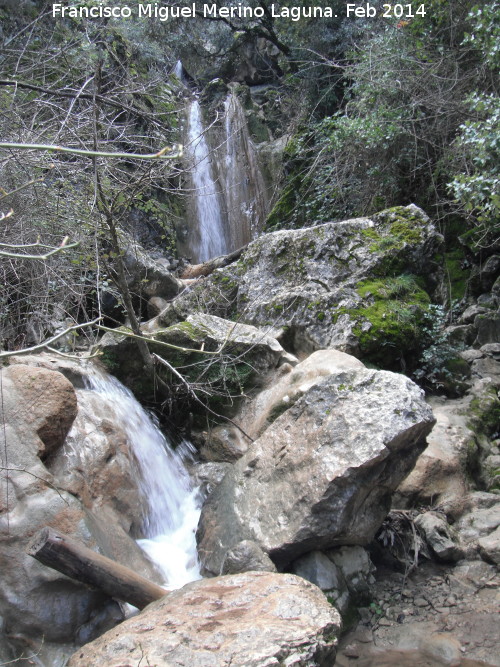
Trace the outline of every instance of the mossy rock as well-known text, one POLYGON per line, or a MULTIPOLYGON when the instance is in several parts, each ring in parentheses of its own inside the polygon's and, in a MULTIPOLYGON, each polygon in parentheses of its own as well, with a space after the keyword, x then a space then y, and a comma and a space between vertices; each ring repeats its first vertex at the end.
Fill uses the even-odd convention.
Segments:
POLYGON ((480 395, 473 398, 470 404, 468 413, 470 417, 468 425, 475 432, 486 436, 489 438, 497 438, 500 434, 500 401, 497 395, 495 388, 492 387, 480 395))
POLYGON ((357 284, 357 292, 363 299, 359 307, 345 310, 355 322, 353 331, 358 338, 361 358, 384 367, 392 366, 389 359, 393 358, 395 362, 403 355, 416 354, 422 345, 423 333, 423 316, 430 301, 430 297, 420 285, 416 277, 411 275, 403 275, 396 278, 389 277, 365 280, 357 284))

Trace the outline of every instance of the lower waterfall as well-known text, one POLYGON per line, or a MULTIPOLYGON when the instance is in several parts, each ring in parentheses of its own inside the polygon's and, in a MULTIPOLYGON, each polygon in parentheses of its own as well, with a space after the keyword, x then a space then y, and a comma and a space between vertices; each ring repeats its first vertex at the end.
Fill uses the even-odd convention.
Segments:
POLYGON ((86 378, 87 389, 102 395, 113 404, 115 416, 119 419, 122 427, 126 430, 137 473, 137 482, 147 508, 143 520, 144 538, 137 542, 163 574, 165 587, 175 589, 200 577, 196 548, 195 533, 200 513, 199 490, 193 486, 185 465, 192 458, 193 446, 186 442, 173 450, 153 419, 140 405, 129 390, 116 379, 93 369, 86 378))

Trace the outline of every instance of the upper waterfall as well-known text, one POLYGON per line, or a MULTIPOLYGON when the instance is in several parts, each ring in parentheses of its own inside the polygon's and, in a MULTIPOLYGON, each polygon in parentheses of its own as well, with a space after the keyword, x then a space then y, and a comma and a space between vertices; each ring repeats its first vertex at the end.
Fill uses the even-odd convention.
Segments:
POLYGON ((198 263, 233 251, 245 245, 258 235, 268 211, 268 199, 255 148, 249 133, 245 113, 236 94, 230 91, 224 102, 222 122, 215 122, 208 129, 204 126, 201 107, 197 97, 191 100, 188 112, 185 149, 188 161, 190 187, 188 201, 188 235, 186 239, 186 251, 193 263, 198 263))
POLYGON ((186 152, 190 162, 190 172, 193 189, 194 210, 196 217, 196 225, 191 225, 191 236, 188 242, 193 262, 202 262, 217 256, 227 254, 229 250, 224 225, 224 221, 220 199, 220 189, 215 179, 212 167, 212 159, 203 124, 201 110, 198 100, 194 97, 189 109, 186 152))
POLYGON ((230 247, 232 251, 246 244, 255 238, 267 214, 268 205, 263 178, 260 170, 254 145, 249 134, 245 113, 237 96, 231 92, 225 100, 224 107, 225 154, 221 171, 221 178, 225 200, 230 247))

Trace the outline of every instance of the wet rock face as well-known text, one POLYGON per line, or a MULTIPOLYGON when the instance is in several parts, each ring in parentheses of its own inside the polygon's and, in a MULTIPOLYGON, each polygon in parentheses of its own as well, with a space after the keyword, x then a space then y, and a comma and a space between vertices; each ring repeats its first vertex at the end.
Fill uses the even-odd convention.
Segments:
POLYGON ((263 572, 249 572, 242 574, 196 581, 150 605, 138 616, 130 619, 74 654, 69 663, 69 667, 106 667, 138 664, 141 660, 157 667, 171 667, 212 665, 238 667, 263 667, 280 664, 301 667, 328 666, 334 662, 338 634, 340 630, 340 617, 318 588, 294 575, 263 572))
POLYGON ((388 372, 353 368, 333 372, 306 392, 276 420, 234 465, 208 499, 203 509, 197 536, 200 558, 205 571, 216 575, 220 573, 226 551, 242 540, 254 540, 280 568, 309 550, 369 543, 388 511, 392 492, 413 467, 418 456, 425 447, 425 439, 434 422, 431 410, 424 402, 421 390, 405 377, 388 372))

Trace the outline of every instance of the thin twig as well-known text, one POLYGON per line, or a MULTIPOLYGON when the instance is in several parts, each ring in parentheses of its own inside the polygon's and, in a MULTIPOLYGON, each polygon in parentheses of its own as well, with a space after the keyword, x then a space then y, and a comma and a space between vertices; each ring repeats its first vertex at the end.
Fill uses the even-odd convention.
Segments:
POLYGON ((218 414, 201 401, 198 397, 188 381, 168 362, 157 354, 153 352, 152 356, 155 360, 169 369, 186 387, 189 393, 197 403, 199 403, 204 409, 214 416, 220 419, 223 419, 229 422, 234 426, 247 438, 252 442, 254 442, 253 438, 245 432, 243 428, 227 416, 218 414))
POLYGON ((95 325, 103 318, 98 317, 91 321, 69 327, 47 340, 37 345, 19 350, 15 351, 10 351, 0 352, 0 359, 5 359, 14 356, 18 356, 30 354, 37 351, 42 350, 69 333, 84 328, 95 325))

